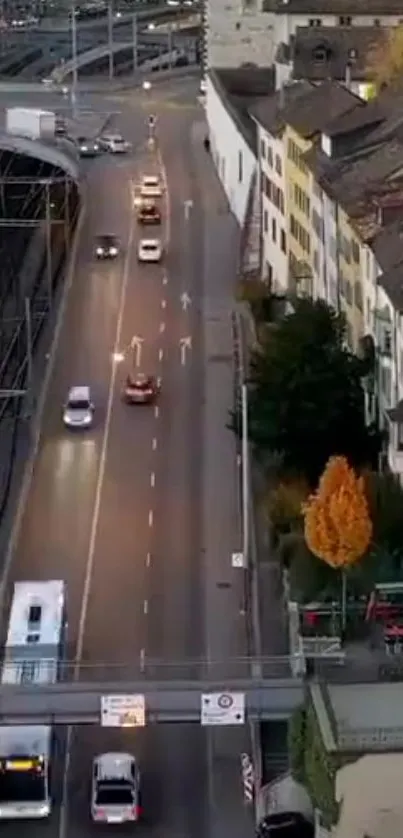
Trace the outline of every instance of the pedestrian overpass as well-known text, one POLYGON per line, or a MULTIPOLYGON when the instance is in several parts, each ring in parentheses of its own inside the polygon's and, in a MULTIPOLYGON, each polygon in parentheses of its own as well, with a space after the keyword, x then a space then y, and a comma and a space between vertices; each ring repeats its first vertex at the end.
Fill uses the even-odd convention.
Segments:
POLYGON ((120 726, 142 726, 147 723, 210 723, 203 720, 203 706, 212 704, 225 716, 239 700, 243 709, 236 721, 222 721, 216 723, 225 724, 287 719, 303 701, 304 693, 303 680, 289 676, 285 678, 272 677, 240 678, 221 680, 178 680, 150 681, 145 678, 134 681, 74 681, 45 685, 26 684, 17 686, 0 685, 0 725, 66 725, 105 724, 103 717, 103 707, 106 701, 118 703, 127 698, 126 705, 130 706, 129 698, 142 706, 142 722, 122 722, 120 726))

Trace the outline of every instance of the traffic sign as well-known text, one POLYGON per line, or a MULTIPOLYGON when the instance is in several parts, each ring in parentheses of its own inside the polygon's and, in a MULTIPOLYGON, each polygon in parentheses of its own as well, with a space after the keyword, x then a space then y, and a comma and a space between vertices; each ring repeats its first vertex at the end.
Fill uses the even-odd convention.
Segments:
POLYGON ((203 726, 216 725, 243 725, 245 721, 245 693, 235 692, 233 693, 204 693, 201 697, 201 723, 203 726))
POLYGON ((232 555, 232 567, 235 568, 244 568, 244 556, 242 552, 233 552, 232 555))
POLYGON ((145 698, 143 694, 135 695, 117 695, 101 696, 101 726, 106 727, 145 727, 145 698))

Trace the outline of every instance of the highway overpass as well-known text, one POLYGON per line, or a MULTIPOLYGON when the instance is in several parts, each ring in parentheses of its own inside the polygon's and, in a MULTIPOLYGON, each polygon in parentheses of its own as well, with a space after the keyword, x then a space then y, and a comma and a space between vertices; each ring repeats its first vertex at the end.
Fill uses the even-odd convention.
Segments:
POLYGON ((245 716, 248 721, 253 722, 268 720, 287 720, 304 699, 304 685, 302 681, 290 677, 285 679, 238 679, 222 681, 159 681, 151 682, 144 680, 133 682, 81 682, 19 687, 0 686, 0 721, 1 725, 72 724, 99 724, 101 716, 101 700, 103 696, 143 695, 148 721, 161 723, 200 722, 202 695, 243 693, 245 697, 245 716))
MULTIPOLYGON (((78 71, 82 68, 88 66, 105 57, 107 57, 111 54, 116 55, 124 51, 130 51, 133 47, 132 41, 123 43, 113 44, 112 48, 108 45, 104 44, 100 46, 79 54, 76 59, 65 62, 62 66, 55 68, 50 75, 53 82, 60 84, 72 74, 76 67, 78 71)), ((175 66, 175 64, 184 54, 184 50, 174 49, 170 52, 167 52, 155 58, 143 61, 140 65, 140 69, 145 72, 152 71, 167 65, 175 66)))

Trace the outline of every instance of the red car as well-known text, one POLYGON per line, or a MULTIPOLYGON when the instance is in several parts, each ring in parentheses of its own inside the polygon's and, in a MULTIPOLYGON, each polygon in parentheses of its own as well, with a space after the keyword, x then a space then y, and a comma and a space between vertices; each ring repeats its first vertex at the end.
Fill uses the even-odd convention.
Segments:
POLYGON ((155 377, 141 373, 130 373, 127 376, 123 392, 123 399, 128 404, 150 404, 155 400, 159 393, 159 386, 155 377))

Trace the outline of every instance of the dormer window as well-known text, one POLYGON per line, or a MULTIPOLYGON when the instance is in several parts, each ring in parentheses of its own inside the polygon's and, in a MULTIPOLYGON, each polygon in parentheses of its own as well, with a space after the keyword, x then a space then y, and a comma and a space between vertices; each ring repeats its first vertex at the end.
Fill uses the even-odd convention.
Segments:
POLYGON ((42 609, 40 605, 33 605, 29 607, 28 622, 31 625, 40 623, 42 613, 42 609))
POLYGON ((313 61, 316 63, 325 63, 328 59, 328 50, 323 46, 318 46, 313 50, 312 55, 313 61))
POLYGON ((339 19, 339 25, 342 26, 351 26, 352 22, 352 20, 351 16, 340 16, 339 19))
POLYGON ((312 27, 320 27, 322 24, 322 20, 318 18, 313 18, 309 19, 309 26, 312 27))

